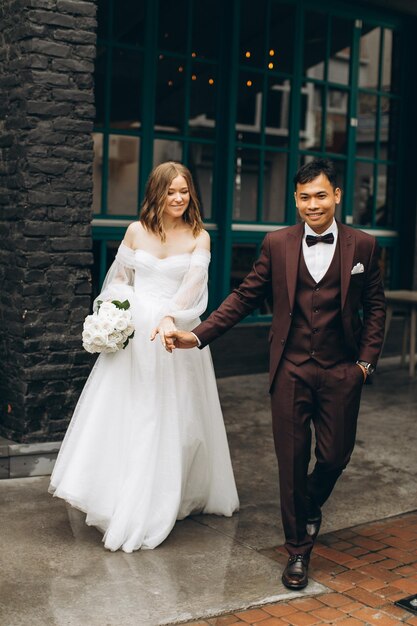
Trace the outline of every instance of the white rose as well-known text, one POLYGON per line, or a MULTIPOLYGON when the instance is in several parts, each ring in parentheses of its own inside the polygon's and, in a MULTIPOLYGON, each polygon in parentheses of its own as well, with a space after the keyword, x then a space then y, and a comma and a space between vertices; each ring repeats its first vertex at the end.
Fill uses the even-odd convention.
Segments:
POLYGON ((124 331, 123 330, 123 335, 125 339, 125 340, 129 338, 129 339, 131 338, 134 331, 134 329, 130 328, 129 328, 124 331))
POLYGON ((104 301, 100 306, 99 312, 102 313, 106 311, 110 311, 115 309, 116 308, 114 304, 113 303, 109 301, 104 301))
POLYGON ((93 343, 89 344, 84 344, 84 348, 90 353, 95 353, 100 352, 102 351, 102 347, 97 345, 93 343))
POLYGON ((100 316, 99 314, 100 322, 103 323, 104 321, 108 321, 109 323, 113 325, 116 319, 118 319, 117 315, 112 311, 104 311, 102 314, 100 310, 100 316))
POLYGON ((102 329, 101 324, 99 320, 94 320, 89 324, 88 329, 92 334, 100 333, 102 329))
POLYGON ((110 320, 106 319, 105 319, 101 321, 101 326, 102 330, 108 334, 112 332, 114 328, 114 327, 110 320))
POLYGON ((88 315, 85 319, 83 327, 86 329, 90 328, 92 324, 94 324, 97 317, 94 313, 93 315, 88 315))
POLYGON ((122 333, 120 332, 112 332, 109 336, 109 342, 114 342, 118 344, 119 343, 124 341, 124 338, 122 333))
POLYGON ((110 344, 112 345, 107 346, 105 350, 106 353, 114 353, 118 351, 120 349, 114 344, 110 344))
POLYGON ((96 333, 93 338, 93 343, 97 346, 105 346, 107 343, 107 334, 105 333, 96 333))
POLYGON ((121 331, 125 330, 128 324, 128 323, 125 319, 121 318, 117 320, 115 320, 114 328, 119 331, 121 331))
POLYGON ((91 343, 93 337, 93 333, 89 330, 87 329, 82 332, 82 338, 83 342, 91 343))

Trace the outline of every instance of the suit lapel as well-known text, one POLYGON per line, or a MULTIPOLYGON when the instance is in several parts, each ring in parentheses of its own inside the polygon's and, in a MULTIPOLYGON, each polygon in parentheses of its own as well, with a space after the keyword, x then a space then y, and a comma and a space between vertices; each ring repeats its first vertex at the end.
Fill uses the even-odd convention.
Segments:
POLYGON ((345 228, 344 225, 338 222, 338 233, 340 244, 341 266, 341 309, 343 310, 345 305, 349 286, 351 278, 351 270, 353 266, 353 262, 355 247, 353 233, 350 229, 345 228))
POLYGON ((286 239, 286 277, 288 294, 291 312, 293 310, 297 283, 299 259, 304 229, 304 223, 300 223, 295 226, 292 232, 290 231, 286 239))

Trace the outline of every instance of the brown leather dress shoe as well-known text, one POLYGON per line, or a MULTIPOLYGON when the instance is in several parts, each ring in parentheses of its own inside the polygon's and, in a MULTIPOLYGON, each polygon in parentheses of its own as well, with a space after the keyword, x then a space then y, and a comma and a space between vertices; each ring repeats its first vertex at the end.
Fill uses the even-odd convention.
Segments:
POLYGON ((288 588, 297 590, 302 589, 308 585, 308 568, 310 556, 307 554, 302 555, 291 555, 288 560, 287 565, 282 575, 282 583, 288 588))

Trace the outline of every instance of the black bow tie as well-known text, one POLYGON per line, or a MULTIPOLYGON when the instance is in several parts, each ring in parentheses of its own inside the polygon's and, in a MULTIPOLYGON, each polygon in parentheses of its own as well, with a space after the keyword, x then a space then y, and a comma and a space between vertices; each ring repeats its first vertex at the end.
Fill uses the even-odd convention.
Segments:
POLYGON ((329 233, 327 234, 322 236, 318 236, 306 235, 306 243, 308 247, 310 247, 320 242, 331 244, 334 242, 334 237, 333 233, 329 233))

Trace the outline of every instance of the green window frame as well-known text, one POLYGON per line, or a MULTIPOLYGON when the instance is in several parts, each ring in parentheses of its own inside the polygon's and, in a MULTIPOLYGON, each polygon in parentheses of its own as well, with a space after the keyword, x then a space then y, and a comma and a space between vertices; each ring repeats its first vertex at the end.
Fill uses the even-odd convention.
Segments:
MULTIPOLYGON (((382 138, 388 117, 399 125, 404 105, 404 71, 399 72, 399 79, 394 91, 388 93, 383 82, 383 64, 388 34, 393 32, 399 60, 404 53, 396 38, 402 31, 405 20, 383 10, 356 6, 352 8, 340 1, 295 0, 245 0, 211 3, 194 0, 181 0, 175 5, 182 38, 181 45, 164 45, 161 36, 164 12, 170 4, 169 0, 144 0, 135 7, 143 17, 137 37, 122 37, 116 32, 122 4, 112 0, 100 0, 97 72, 101 72, 101 86, 96 92, 101 118, 93 129, 102 139, 101 187, 96 192, 98 210, 93 219, 93 238, 104 243, 99 246, 97 280, 102 280, 111 257, 105 242, 120 240, 128 223, 136 217, 135 212, 113 213, 108 202, 111 138, 115 136, 135 139, 138 152, 136 194, 138 206, 149 173, 153 166, 156 142, 177 142, 181 147, 181 160, 192 168, 195 146, 203 146, 212 156, 212 182, 207 224, 213 243, 209 308, 213 308, 229 293, 233 271, 233 249, 239 244, 253 244, 256 253, 266 232, 297 222, 293 195, 292 176, 301 163, 316 156, 331 157, 339 166, 343 176, 343 205, 339 216, 341 220, 375 234, 386 252, 387 275, 391 285, 395 284, 401 211, 392 211, 392 223, 379 225, 377 217, 379 173, 396 168, 390 202, 396 207, 401 207, 400 173, 402 164, 401 149, 394 155, 383 146, 382 138), (138 124, 128 127, 112 124, 112 81, 117 53, 141 60, 135 71, 138 124), (158 125, 161 65, 164 61, 181 74, 183 107, 178 112, 179 123, 173 129, 158 125), (212 106, 214 125, 209 131, 192 125, 194 75, 208 76, 210 68, 213 72, 216 94, 212 106), (382 29, 379 44, 379 70, 376 82, 371 88, 360 83, 361 37, 370 28, 382 29), (251 200, 250 219, 241 218, 236 209, 236 182, 239 150, 243 159, 248 155, 248 171, 257 170, 256 196, 251 200), (304 71, 308 22, 312 14, 322 15, 323 47, 321 77, 304 71), (343 20, 350 26, 348 81, 339 82, 330 74, 334 54, 332 37, 343 20), (196 38, 196 25, 208 6, 213 4, 221 26, 216 33, 218 48, 217 54, 199 53, 196 38), (360 130, 360 98, 369 97, 375 104, 375 151, 366 155, 358 151, 358 134, 360 130), (273 16, 286 8, 290 14, 295 35, 285 52, 289 60, 283 66, 274 62, 279 53, 272 39, 273 16), (343 152, 328 150, 329 107, 324 104, 332 97, 344 106, 345 134, 343 152), (355 171, 364 165, 373 189, 369 191, 370 221, 365 225, 355 223, 355 171), (243 38, 246 14, 252 8, 261 14, 260 57, 248 60, 243 38), (305 100, 321 93, 322 105, 317 110, 317 138, 314 144, 300 143, 304 132, 305 100), (242 85, 251 89, 256 81, 258 91, 252 90, 252 107, 256 114, 256 124, 248 124, 238 110, 242 103, 242 85), (271 118, 269 107, 278 107, 287 106, 282 127, 271 125, 275 133, 270 138, 271 118), (271 191, 272 170, 268 168, 274 159, 282 165, 279 193, 271 191), (269 197, 280 198, 277 218, 265 199, 269 197)), ((399 126, 397 144, 404 141, 404 129, 399 126)))

